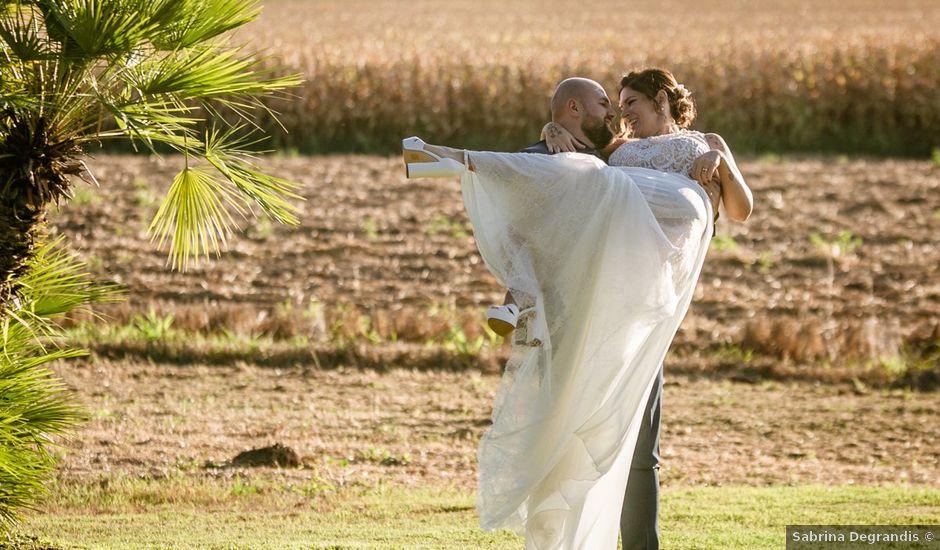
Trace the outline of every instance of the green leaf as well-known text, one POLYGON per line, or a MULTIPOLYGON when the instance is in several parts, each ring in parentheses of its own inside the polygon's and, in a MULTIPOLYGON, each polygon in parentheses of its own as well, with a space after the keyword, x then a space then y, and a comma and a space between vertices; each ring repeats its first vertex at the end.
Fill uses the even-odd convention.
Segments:
POLYGON ((50 37, 62 44, 65 56, 69 58, 85 60, 132 53, 155 28, 155 24, 149 18, 140 16, 148 12, 148 2, 144 0, 41 0, 36 2, 45 15, 47 31, 50 37))
POLYGON ((8 48, 11 55, 21 61, 31 61, 45 59, 56 54, 38 32, 39 24, 35 19, 32 12, 21 9, 17 9, 6 14, 0 14, 0 37, 8 48))
POLYGON ((227 207, 233 208, 244 217, 244 199, 236 195, 221 181, 202 169, 187 167, 178 174, 148 229, 151 234, 151 240, 158 240, 158 246, 162 248, 166 241, 170 240, 169 262, 174 269, 185 270, 188 266, 190 259, 197 259, 201 255, 208 256, 210 250, 218 255, 235 225, 227 207))
POLYGON ((267 215, 283 224, 296 226, 299 222, 296 214, 297 209, 288 199, 303 200, 301 196, 293 192, 297 185, 284 179, 262 173, 249 164, 243 163, 234 163, 229 166, 231 173, 230 181, 244 194, 249 197, 264 210, 267 215))
POLYGON ((83 350, 55 347, 47 350, 47 344, 56 344, 62 334, 57 324, 64 313, 85 308, 93 302, 113 297, 113 287, 95 285, 81 263, 62 246, 62 237, 40 246, 29 264, 29 272, 18 281, 24 283, 17 292, 17 299, 5 302, 0 317, 0 444, 0 528, 19 519, 19 510, 32 506, 45 491, 45 483, 57 462, 48 448, 52 442, 48 435, 65 433, 86 417, 78 402, 46 366, 50 362, 87 355, 83 350))
POLYGON ((207 132, 204 153, 206 160, 243 194, 249 198, 256 204, 270 217, 282 223, 293 225, 298 225, 297 209, 289 200, 304 200, 296 191, 299 185, 287 180, 262 173, 255 166, 247 149, 253 142, 238 139, 237 134, 244 126, 235 126, 227 132, 219 132, 214 128, 207 132))
POLYGON ((125 103, 111 102, 108 98, 102 97, 99 102, 114 118, 118 129, 102 131, 87 136, 81 141, 91 141, 101 139, 129 138, 146 145, 151 152, 156 153, 154 143, 162 143, 170 146, 177 151, 184 152, 190 149, 186 142, 199 143, 194 128, 200 120, 191 115, 195 108, 181 105, 177 102, 168 100, 142 98, 137 101, 125 103))
POLYGON ((133 67, 126 71, 124 78, 144 96, 173 95, 179 99, 210 98, 224 96, 251 95, 261 95, 280 90, 300 83, 296 76, 267 78, 269 71, 257 68, 258 62, 250 57, 238 57, 239 49, 226 49, 211 46, 173 51, 160 58, 152 58, 133 67))
POLYGON ((30 305, 31 315, 42 318, 48 318, 71 311, 90 301, 111 301, 117 298, 118 290, 114 285, 94 283, 91 274, 85 269, 85 265, 75 259, 74 255, 60 245, 64 239, 60 237, 50 246, 40 249, 35 257, 34 268, 18 280, 20 296, 30 305))
MULTIPOLYGON (((235 138, 256 123, 257 113, 269 110, 265 100, 302 81, 298 75, 278 76, 281 72, 239 48, 229 47, 224 34, 254 19, 260 11, 256 0, 22 0, 23 20, 4 19, 6 32, 0 38, 0 159, 15 165, 20 151, 3 151, 3 131, 22 121, 44 124, 43 150, 63 157, 55 166, 76 166, 75 159, 90 142, 122 139, 156 154, 167 149, 184 154, 188 165, 175 179, 150 228, 152 238, 170 246, 169 262, 176 268, 184 268, 188 260, 220 250, 235 225, 231 214, 245 214, 256 205, 272 218, 292 225, 298 222, 294 200, 301 199, 293 183, 261 171, 248 151, 253 142, 235 138), (189 166, 189 159, 204 158, 213 168, 189 166), (221 128, 202 139, 201 128, 221 128), (42 53, 49 53, 48 59, 28 60, 42 53), (17 47, 3 46, 5 37, 17 47)), ((20 326, 36 322, 28 312, 20 312, 20 326)), ((48 312, 67 306, 66 302, 45 302, 48 312)))
POLYGON ((257 0, 165 0, 156 2, 152 8, 151 19, 156 25, 157 32, 151 37, 151 41, 156 48, 162 50, 175 50, 200 44, 254 20, 260 12, 257 0))
POLYGON ((2 311, 3 317, 0 343, 6 344, 12 331, 25 331, 41 339, 56 333, 57 327, 52 320, 65 313, 80 309, 87 303, 113 301, 122 293, 116 285, 95 283, 83 264, 63 246, 63 237, 59 237, 50 243, 39 248, 31 261, 31 269, 18 280, 18 307, 8 307, 2 311))

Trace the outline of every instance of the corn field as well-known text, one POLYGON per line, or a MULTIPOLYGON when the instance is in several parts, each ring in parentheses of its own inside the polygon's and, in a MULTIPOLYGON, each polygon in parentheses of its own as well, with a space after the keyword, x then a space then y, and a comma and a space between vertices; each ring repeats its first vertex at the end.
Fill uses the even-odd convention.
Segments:
MULTIPOLYGON (((600 1, 573 7, 568 2, 424 1, 284 1, 266 1, 264 15, 241 35, 250 46, 264 49, 273 62, 307 77, 294 99, 271 105, 282 114, 288 134, 279 133, 273 145, 302 152, 390 152, 398 149, 400 137, 416 133, 435 141, 497 150, 518 148, 534 141, 548 116, 548 101, 557 81, 577 74, 599 80, 614 98, 621 75, 634 68, 653 65, 667 67, 692 91, 700 112, 695 128, 721 133, 738 152, 801 151, 926 156, 940 145, 940 11, 932 0, 907 0, 887 3, 870 0, 751 2, 728 0, 641 2, 600 1)), ((259 122, 274 131, 272 120, 259 122)))

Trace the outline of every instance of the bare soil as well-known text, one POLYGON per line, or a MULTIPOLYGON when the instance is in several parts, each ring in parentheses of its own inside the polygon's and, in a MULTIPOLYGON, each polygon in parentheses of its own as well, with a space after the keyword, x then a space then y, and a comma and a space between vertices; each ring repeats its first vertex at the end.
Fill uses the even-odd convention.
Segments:
MULTIPOLYGON (((177 312, 177 324, 234 324, 287 304, 303 309, 314 299, 332 309, 344 304, 373 318, 385 338, 394 330, 399 339, 424 342, 427 330, 407 326, 434 304, 467 309, 476 315, 463 329, 470 335, 482 333, 482 308, 502 299, 503 290, 486 268, 475 247, 455 180, 405 180, 400 159, 383 157, 271 158, 264 168, 298 182, 307 201, 300 203, 300 226, 293 229, 264 221, 248 223, 223 255, 180 274, 167 270, 165 253, 155 250, 145 230, 181 160, 103 155, 91 167, 102 186, 81 204, 71 204, 53 217, 54 229, 66 234, 99 276, 128 286, 131 311, 177 312), (196 321, 219 311, 222 319, 196 321)), ((804 364, 896 356, 905 350, 926 358, 940 350, 940 250, 935 239, 940 230, 940 166, 927 161, 823 158, 742 160, 741 167, 755 193, 755 213, 746 225, 721 219, 690 313, 676 340, 675 349, 690 352, 742 345, 771 356, 804 364)))
MULTIPOLYGON (((58 367, 58 372, 77 393, 94 416, 67 446, 62 476, 92 480, 115 474, 150 477, 243 475, 321 481, 332 486, 419 483, 473 489, 477 475, 476 446, 487 425, 499 376, 474 372, 419 371, 395 369, 383 373, 358 369, 274 369, 241 364, 228 367, 177 366, 91 361, 58 367), (276 443, 288 446, 300 455, 300 468, 230 468, 227 463, 241 452, 276 443)), ((896 390, 859 393, 846 387, 804 382, 748 384, 667 373, 663 407, 662 479, 665 486, 744 484, 936 484, 940 483, 940 425, 935 421, 940 408, 940 394, 896 390)))
MULTIPOLYGON (((940 347, 940 252, 940 167, 927 161, 814 158, 778 160, 744 159, 740 165, 755 193, 756 212, 746 226, 722 219, 693 303, 668 360, 664 403, 663 480, 665 484, 907 483, 936 485, 940 480, 940 393, 868 388, 864 383, 823 384, 804 374, 828 372, 838 361, 906 351, 929 362, 940 347), (791 379, 772 380, 748 374, 778 367, 791 379), (730 377, 704 376, 716 372, 733 372, 730 377)), ((470 337, 482 333, 482 308, 501 299, 503 291, 478 256, 455 181, 406 181, 399 159, 381 157, 273 158, 265 168, 299 182, 304 196, 298 229, 253 222, 231 240, 229 252, 180 274, 165 269, 165 255, 149 244, 145 229, 181 160, 123 156, 98 158, 91 166, 102 186, 52 216, 54 230, 66 234, 99 277, 119 282, 130 290, 122 315, 149 310, 173 313, 180 328, 211 331, 262 317, 284 304, 303 309, 314 299, 329 308, 366 311, 384 338, 394 328, 407 345, 422 346, 427 330, 402 324, 443 322, 421 313, 438 303, 473 313, 462 325, 470 337)), ((311 361, 280 369, 250 358, 218 364, 172 364, 146 359, 111 360, 104 354, 56 369, 93 412, 93 419, 67 447, 64 475, 93 478, 112 473, 139 475, 233 475, 226 463, 242 451, 279 443, 298 451, 303 467, 277 473, 337 485, 385 481, 475 484, 477 443, 486 426, 499 375, 470 367, 463 370, 383 366, 381 356, 367 370, 337 359, 332 369, 316 369, 311 361)))

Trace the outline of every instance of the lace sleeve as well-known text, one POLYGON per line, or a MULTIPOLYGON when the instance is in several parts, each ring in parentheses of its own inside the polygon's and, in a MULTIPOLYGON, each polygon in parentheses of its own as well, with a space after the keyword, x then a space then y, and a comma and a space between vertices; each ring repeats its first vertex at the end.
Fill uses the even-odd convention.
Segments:
POLYGON ((699 155, 699 151, 696 143, 691 139, 672 139, 670 140, 665 140, 658 149, 658 154, 654 161, 658 166, 662 166, 661 170, 681 174, 686 176, 690 176, 693 164, 695 160, 699 155))

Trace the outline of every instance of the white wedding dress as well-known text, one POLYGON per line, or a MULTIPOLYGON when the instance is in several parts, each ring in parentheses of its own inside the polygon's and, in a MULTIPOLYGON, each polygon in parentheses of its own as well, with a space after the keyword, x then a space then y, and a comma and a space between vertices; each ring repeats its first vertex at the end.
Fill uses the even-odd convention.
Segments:
POLYGON ((625 144, 612 154, 609 167, 595 157, 576 153, 553 155, 472 152, 468 155, 475 170, 461 177, 462 194, 480 253, 493 275, 511 291, 518 304, 537 307, 529 329, 542 345, 534 347, 515 344, 494 403, 491 426, 481 440, 478 454, 480 474, 477 505, 483 529, 510 528, 525 536, 527 549, 616 549, 623 496, 643 411, 657 371, 689 305, 708 246, 713 217, 711 204, 702 186, 685 176, 693 160, 708 149, 700 132, 683 132, 625 144))

